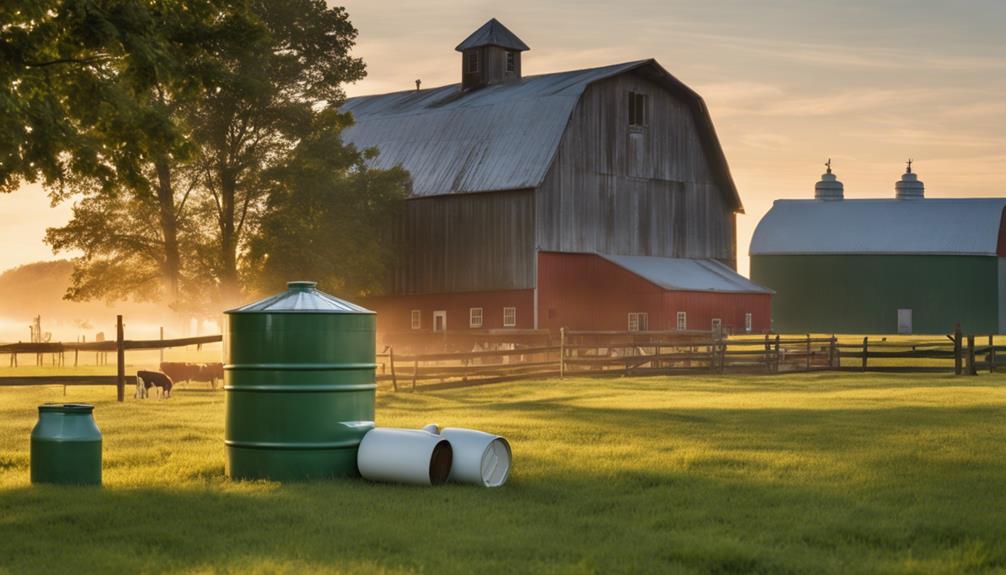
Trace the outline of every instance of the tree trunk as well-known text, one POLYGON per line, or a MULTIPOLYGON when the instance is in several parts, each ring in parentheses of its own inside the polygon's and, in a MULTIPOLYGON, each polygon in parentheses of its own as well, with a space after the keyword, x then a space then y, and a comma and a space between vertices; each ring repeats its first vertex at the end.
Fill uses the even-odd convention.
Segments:
POLYGON ((235 198, 236 194, 236 181, 232 175, 225 173, 221 175, 221 213, 220 220, 221 244, 221 264, 220 277, 221 303, 227 306, 238 304, 240 297, 240 291, 237 270, 237 257, 236 216, 235 198))
POLYGON ((164 253, 162 265, 162 276, 167 294, 168 302, 173 308, 180 300, 180 279, 181 271, 180 252, 178 240, 178 224, 173 185, 171 179, 171 168, 167 158, 162 157, 154 161, 158 180, 157 191, 161 229, 164 245, 164 253))

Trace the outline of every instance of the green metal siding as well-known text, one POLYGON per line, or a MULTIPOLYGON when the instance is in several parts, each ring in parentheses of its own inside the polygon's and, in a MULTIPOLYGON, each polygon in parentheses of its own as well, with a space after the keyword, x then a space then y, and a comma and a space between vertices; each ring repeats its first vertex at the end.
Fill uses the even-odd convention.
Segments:
POLYGON ((979 256, 925 255, 761 255, 751 257, 751 280, 776 291, 773 301, 773 329, 778 332, 793 332, 891 334, 897 333, 897 313, 899 309, 911 309, 913 313, 913 333, 939 334, 950 332, 958 321, 966 333, 997 333, 1000 327, 999 308, 1000 293, 999 258, 979 256))

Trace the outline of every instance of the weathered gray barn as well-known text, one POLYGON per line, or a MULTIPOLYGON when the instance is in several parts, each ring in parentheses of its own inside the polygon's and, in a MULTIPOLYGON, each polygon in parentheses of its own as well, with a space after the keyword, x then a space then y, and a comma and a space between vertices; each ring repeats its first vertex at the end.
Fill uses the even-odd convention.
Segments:
MULTIPOLYGON (((736 267, 735 215, 743 208, 703 99, 651 59, 596 68, 522 77, 521 55, 528 47, 494 18, 456 47, 462 56, 461 84, 349 99, 344 107, 357 122, 343 136, 358 147, 378 147, 377 168, 404 166, 413 176, 407 213, 396 230, 402 249, 391 286, 392 297, 370 303, 383 312, 382 329, 447 329, 463 328, 536 327, 541 316, 556 312, 537 297, 538 253, 587 253, 709 259, 736 267)), ((652 330, 666 321, 654 317, 647 322, 652 330)), ((744 318, 718 318, 736 327, 744 318)), ((757 318, 757 326, 768 326, 768 317, 757 318)))

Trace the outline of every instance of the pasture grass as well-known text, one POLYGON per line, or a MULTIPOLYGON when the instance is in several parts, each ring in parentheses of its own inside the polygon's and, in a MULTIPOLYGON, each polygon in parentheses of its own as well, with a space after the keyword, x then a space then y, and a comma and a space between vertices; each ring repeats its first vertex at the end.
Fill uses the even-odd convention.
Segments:
POLYGON ((821 373, 754 377, 672 377, 535 381, 416 393, 378 393, 378 425, 416 427, 430 422, 491 430, 509 437, 516 457, 512 480, 498 491, 458 485, 420 488, 341 480, 299 484, 228 481, 224 476, 223 448, 224 398, 222 393, 182 391, 169 400, 115 402, 113 389, 72 387, 64 399, 61 387, 0 389, 0 573, 116 572, 159 573, 735 573, 1006 573, 1006 376, 954 377, 821 373), (96 419, 104 434, 105 482, 104 488, 32 487, 28 481, 28 442, 37 404, 49 401, 88 401, 96 404, 96 419))

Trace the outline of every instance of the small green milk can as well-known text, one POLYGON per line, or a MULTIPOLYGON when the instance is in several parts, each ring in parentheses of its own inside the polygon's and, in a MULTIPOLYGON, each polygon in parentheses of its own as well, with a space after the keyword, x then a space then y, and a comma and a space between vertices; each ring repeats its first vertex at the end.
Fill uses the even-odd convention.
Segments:
POLYGON ((30 461, 31 483, 38 483, 86 485, 100 485, 102 474, 102 437, 93 417, 93 404, 45 404, 38 407, 39 419, 31 434, 30 461))

